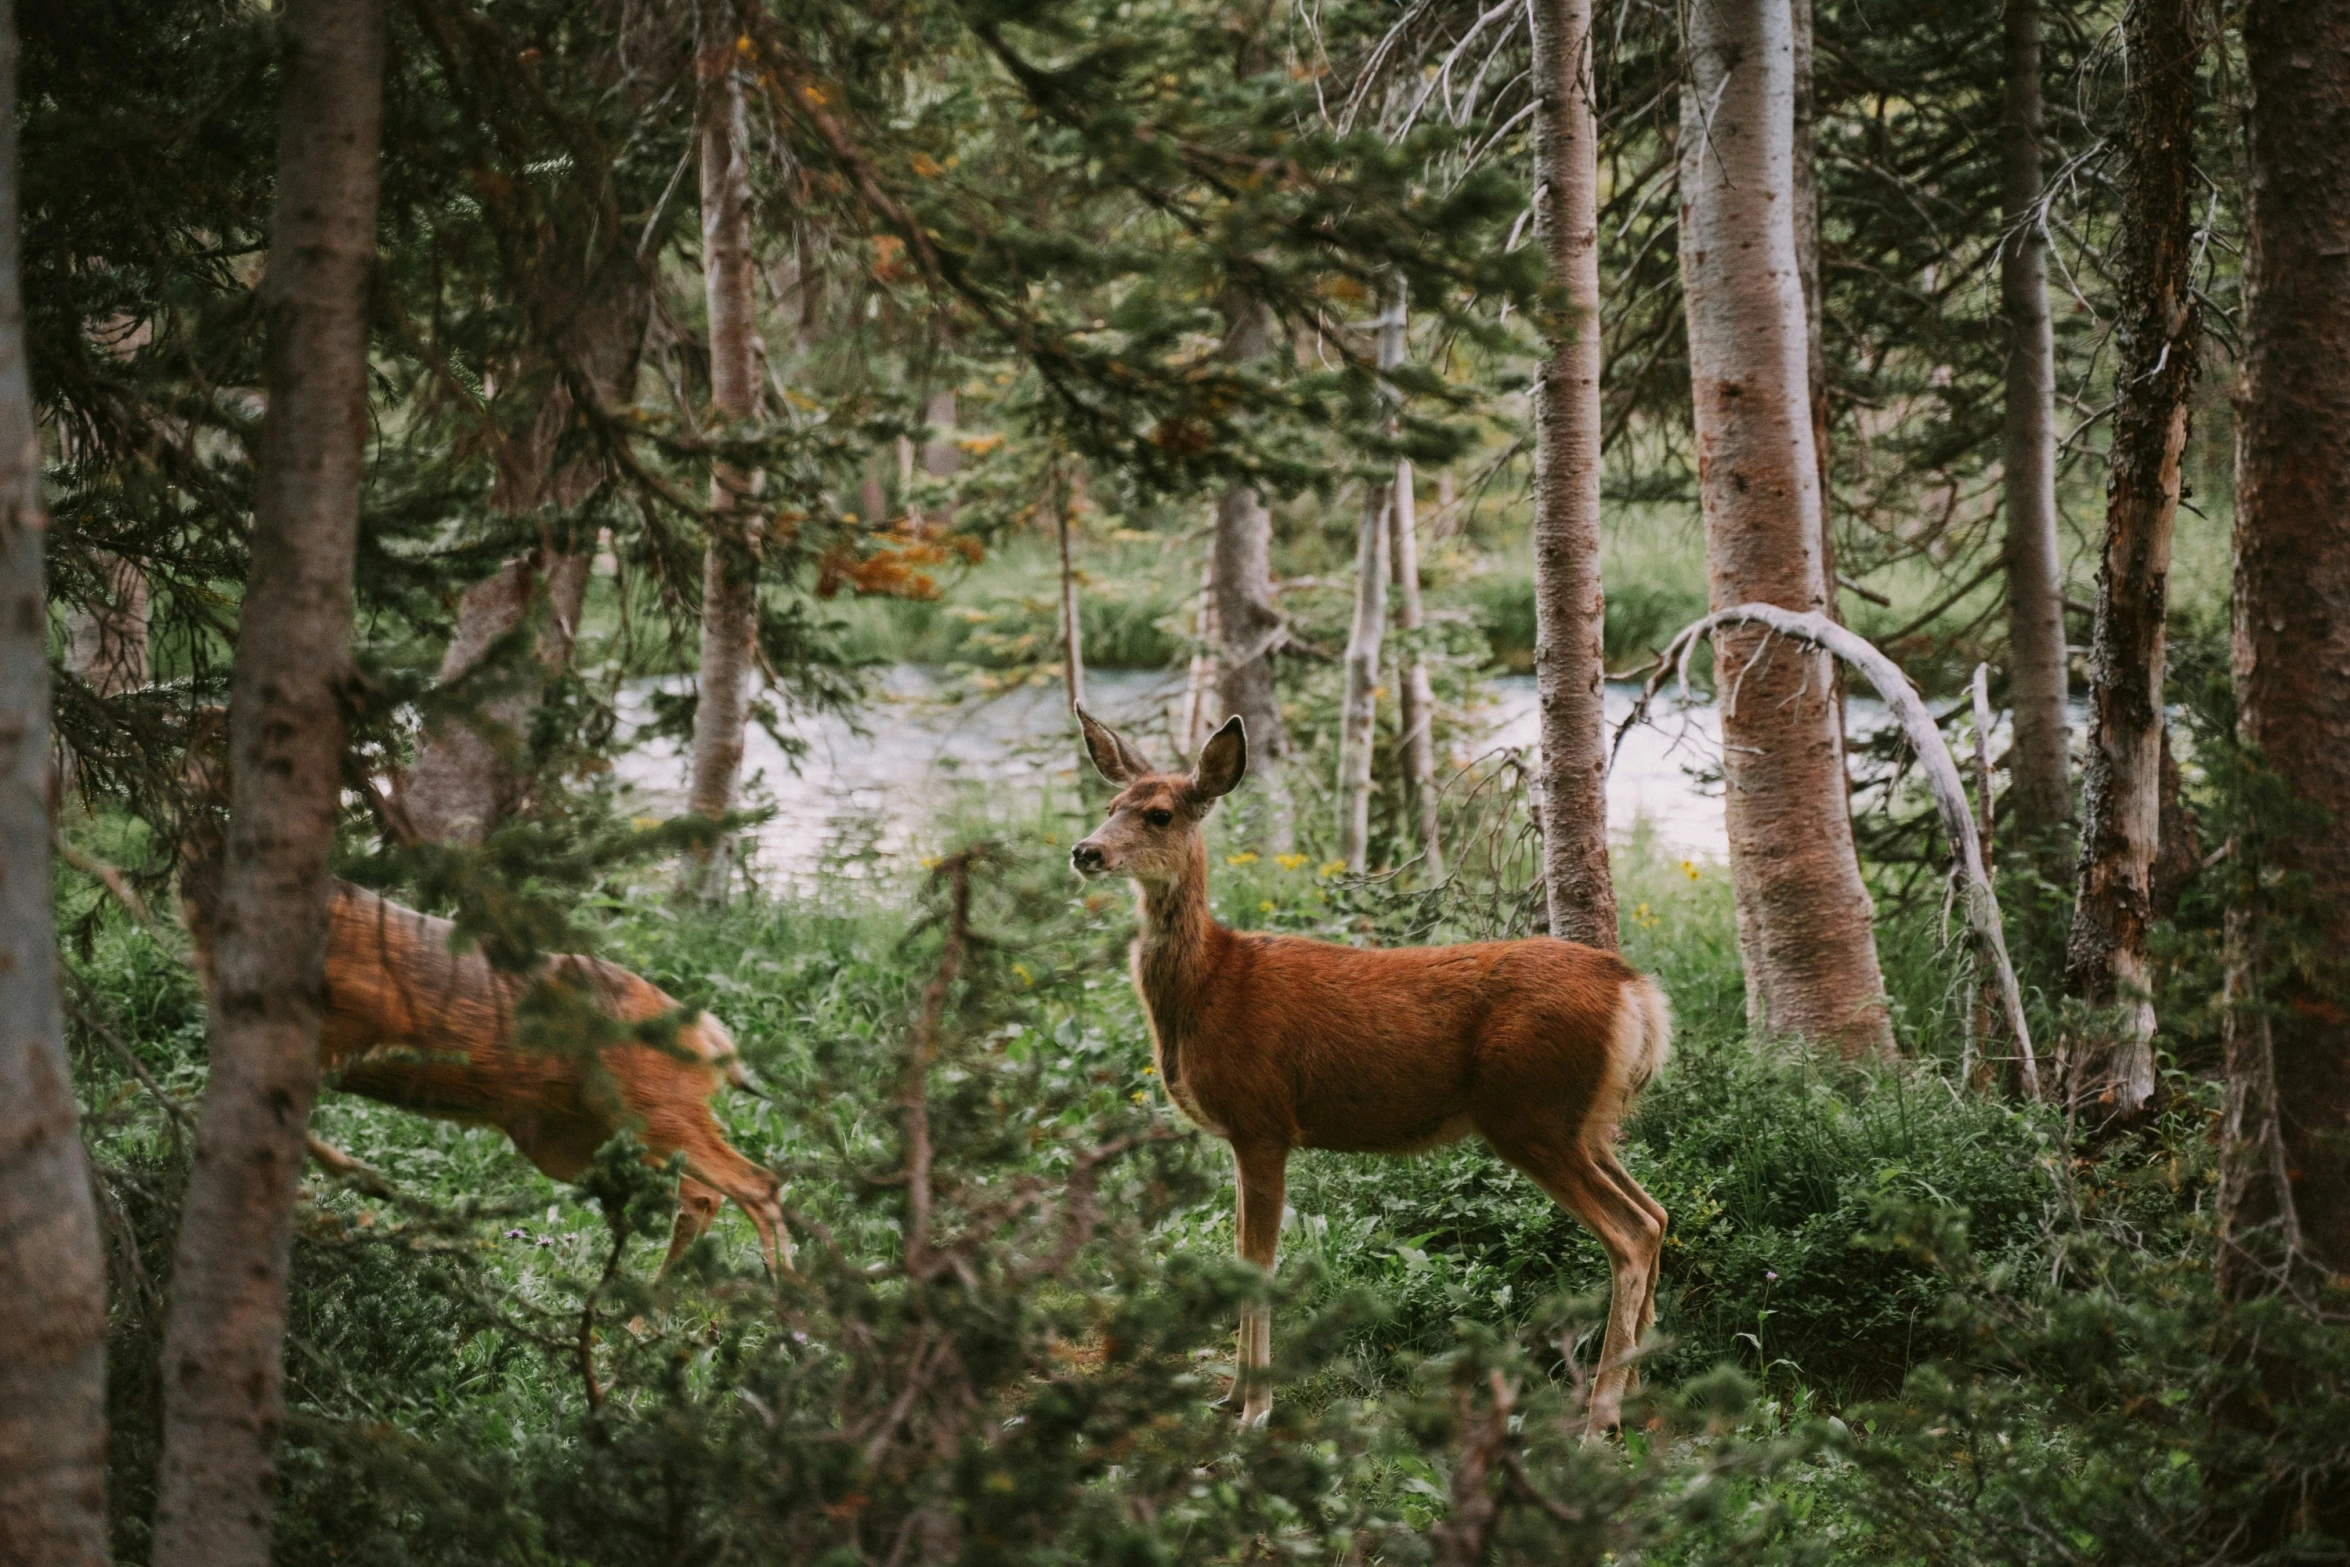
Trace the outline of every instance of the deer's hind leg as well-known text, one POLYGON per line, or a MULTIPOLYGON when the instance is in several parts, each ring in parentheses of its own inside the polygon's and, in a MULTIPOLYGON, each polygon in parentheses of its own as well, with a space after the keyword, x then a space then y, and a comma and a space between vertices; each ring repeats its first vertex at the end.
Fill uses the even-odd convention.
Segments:
POLYGON ((1551 1133, 1525 1135, 1519 1127, 1488 1126, 1485 1134, 1500 1155, 1535 1181, 1599 1239, 1610 1261, 1611 1287, 1608 1316, 1590 1400, 1590 1430, 1596 1434, 1619 1425, 1621 1404, 1631 1382, 1645 1314, 1651 1306, 1663 1235, 1662 1209, 1631 1196, 1638 1189, 1625 1175, 1620 1186, 1609 1154, 1574 1136, 1551 1133))
MULTIPOLYGON (((1669 1226, 1669 1216, 1666 1209, 1659 1203, 1624 1170, 1611 1147, 1602 1141, 1593 1148, 1594 1156, 1603 1174, 1607 1175, 1623 1194, 1642 1208, 1655 1223, 1661 1260, 1662 1239, 1669 1226)), ((1655 1320, 1655 1299, 1661 1267, 1652 1266, 1648 1271, 1646 1288, 1637 1317, 1636 1342, 1646 1337, 1655 1320)))

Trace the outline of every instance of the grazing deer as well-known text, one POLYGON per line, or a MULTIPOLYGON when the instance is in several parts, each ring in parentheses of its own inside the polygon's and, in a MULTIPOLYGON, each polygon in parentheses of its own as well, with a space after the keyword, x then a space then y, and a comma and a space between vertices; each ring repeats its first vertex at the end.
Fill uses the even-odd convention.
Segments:
MULTIPOLYGON (((1140 932, 1132 950, 1132 976, 1152 1026, 1156 1069, 1171 1099, 1191 1119, 1232 1146, 1238 1171, 1238 1251, 1269 1274, 1275 1262, 1287 1156, 1294 1147, 1409 1154, 1477 1132, 1595 1234, 1611 1261, 1612 1297, 1590 1405, 1594 1432, 1617 1425, 1639 1342, 1651 1323, 1666 1214, 1619 1166, 1610 1143, 1631 1101, 1668 1055, 1669 1005, 1658 987, 1608 952, 1549 938, 1412 949, 1362 949, 1292 937, 1232 932, 1209 912, 1203 817, 1242 780, 1246 764, 1245 728, 1235 716, 1209 739, 1190 773, 1160 773, 1128 740, 1079 710, 1089 755, 1118 793, 1103 824, 1071 850, 1083 876, 1126 875, 1140 888, 1140 932)), ((1258 1424, 1270 1415, 1270 1308, 1254 1305, 1242 1318, 1235 1383, 1245 1393, 1243 1420, 1258 1424)))
MULTIPOLYGON (((793 1257, 775 1175, 729 1145, 709 1105, 721 1081, 749 1087, 727 1029, 707 1012, 677 1025, 672 1049, 646 1043, 629 1027, 685 1015, 682 1006, 652 983, 616 965, 582 955, 550 955, 528 974, 496 970, 479 950, 457 951, 453 924, 337 880, 330 909, 320 1067, 333 1085, 397 1107, 463 1124, 497 1126, 541 1172, 560 1182, 579 1179, 604 1141, 632 1128, 654 1160, 682 1152, 686 1164, 665 1270, 705 1231, 726 1199, 739 1203, 759 1234, 769 1270, 780 1282, 793 1257), (521 1003, 539 986, 554 1012, 583 1005, 599 1016, 576 1018, 589 1029, 620 1037, 588 1052, 541 1048, 518 1036, 521 1003)), ((223 837, 217 809, 190 824, 179 864, 181 900, 201 976, 210 988, 223 837)), ((212 782, 198 760, 190 764, 200 783, 212 782)))

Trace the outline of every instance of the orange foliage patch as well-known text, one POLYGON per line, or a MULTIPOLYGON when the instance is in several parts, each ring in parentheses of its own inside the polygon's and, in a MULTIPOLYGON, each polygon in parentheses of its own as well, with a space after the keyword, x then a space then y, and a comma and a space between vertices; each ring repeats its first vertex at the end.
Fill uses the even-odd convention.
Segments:
POLYGON ((834 598, 844 587, 858 595, 928 600, 939 597, 938 585, 927 569, 957 560, 976 563, 984 551, 979 539, 963 536, 934 539, 899 533, 877 541, 869 552, 860 554, 852 543, 835 544, 819 558, 816 591, 820 598, 834 598))

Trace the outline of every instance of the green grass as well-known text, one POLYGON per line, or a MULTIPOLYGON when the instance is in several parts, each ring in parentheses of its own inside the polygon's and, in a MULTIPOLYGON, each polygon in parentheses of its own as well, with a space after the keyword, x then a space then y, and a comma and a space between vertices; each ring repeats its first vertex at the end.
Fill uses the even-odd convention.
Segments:
MULTIPOLYGON (((721 1096, 729 1136, 785 1174, 810 1268, 793 1311, 821 1342, 802 1349, 773 1320, 747 1224, 730 1210, 682 1278, 653 1289, 660 1228, 637 1236, 604 1317, 605 1412, 588 1412, 570 1346, 609 1238, 598 1203, 536 1174, 503 1139, 329 1091, 314 1124, 421 1201, 411 1210, 314 1181, 298 1228, 282 1553, 290 1560, 634 1562, 667 1554, 677 1507, 744 1559, 773 1560, 843 1498, 946 1483, 923 1472, 791 1480, 894 1366, 891 1335, 945 1322, 966 1354, 1002 1356, 992 1397, 1028 1419, 1062 1396, 1098 1401, 1086 1443, 1128 1453, 1115 1470, 1056 1480, 1032 1511, 1062 1530, 1109 1528, 1098 1508, 1148 1487, 1166 1559, 1212 1559, 1261 1537, 1398 1539, 1443 1517, 1456 1388, 1488 1364, 1520 1379, 1533 1472, 1676 1561, 2009 1559, 2009 1512, 2129 1538, 2145 1561, 2194 1536, 2201 1493, 2185 1481, 2133 1502, 2132 1477, 2204 1464, 2220 1439, 2190 1417, 2115 1425, 2107 1412, 2196 1382, 2224 1325, 2195 1266, 2210 1178, 2204 1118, 2191 1104, 2143 1139, 2077 1162, 2055 1117, 1955 1089, 1951 964, 1934 907, 1890 903, 1881 938, 1909 1061, 1856 1068, 1748 1038, 1727 878, 1636 841, 1617 856, 1626 951, 1674 996, 1680 1047, 1627 1130, 1625 1164, 1672 1212, 1651 1379, 1660 1431, 1596 1458, 1547 1433, 1574 1388, 1561 1343, 1588 1362, 1603 1259, 1569 1217, 1475 1141, 1405 1160, 1305 1152, 1293 1160, 1275 1336, 1293 1376, 1277 1434, 1245 1455, 1206 1400, 1221 1388, 1234 1303, 1229 1157, 1164 1105, 1124 963, 1131 898, 1068 879, 1061 854, 1085 818, 1074 802, 992 800, 974 790, 928 852, 988 839, 975 950, 948 1015, 947 1053, 931 1080, 941 1165, 1012 1190, 1059 1191, 1073 1150, 1106 1129, 1162 1136, 1107 1191, 1102 1239, 1044 1284, 1007 1298, 996 1276, 1028 1242, 1006 1242, 936 1301, 898 1280, 904 1042, 939 958, 936 905, 919 866, 706 911, 672 904, 658 872, 615 873, 579 911, 600 950, 729 1022, 766 1096, 721 1096), (1059 1381, 1038 1335, 1107 1358, 1059 1381), (1927 1523, 1977 1554, 1952 1554, 1916 1535, 1927 1523)), ((192 1108, 204 1077, 202 1006, 172 935, 133 926, 67 874, 63 906, 94 913, 71 959, 84 1011, 109 1025, 175 1099, 192 1108)), ((1215 905, 1227 921, 1353 940, 1467 934, 1479 915, 1444 895, 1253 855, 1220 814, 1212 844, 1215 905)), ((77 1029, 76 1076, 118 1238, 161 1277, 185 1142, 99 1039, 77 1029)), ((143 1560, 159 1300, 117 1264, 114 1465, 123 1559, 143 1560)), ((2288 1421, 2278 1441, 2324 1452, 2323 1427, 2288 1421)), ((2322 1335, 2304 1347, 2317 1367, 2344 1348, 2322 1335)))

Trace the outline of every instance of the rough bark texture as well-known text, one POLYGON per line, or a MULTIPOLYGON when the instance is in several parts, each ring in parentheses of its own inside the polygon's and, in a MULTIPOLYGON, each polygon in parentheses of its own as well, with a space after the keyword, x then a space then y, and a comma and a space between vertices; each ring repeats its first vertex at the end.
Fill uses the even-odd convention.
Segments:
MULTIPOLYGON (((743 759, 751 677, 757 653, 758 574, 762 528, 755 500, 756 477, 722 464, 714 478, 712 538, 706 551, 698 692, 691 756, 688 810, 706 819, 722 818, 735 807, 743 759)), ((722 37, 703 54, 700 153, 704 274, 713 406, 723 424, 756 417, 760 400, 754 313, 754 268, 748 224, 749 178, 745 101, 731 37, 722 37)), ((726 856, 715 852, 697 856, 695 881, 706 896, 724 893, 726 856)))
MULTIPOLYGON (((569 668, 592 557, 592 540, 574 536, 566 518, 556 514, 541 530, 546 542, 467 590, 460 600, 456 631, 437 677, 444 689, 464 680, 473 685, 453 711, 429 722, 400 791, 410 819, 422 836, 441 841, 475 840, 510 814, 524 795, 523 742, 547 677, 569 668), (533 612, 544 597, 535 660, 507 661, 499 670, 480 667, 482 656, 533 612)), ((511 401, 522 407, 518 430, 500 448, 492 504, 507 515, 528 517, 544 508, 575 509, 603 478, 604 466, 589 450, 564 455, 561 440, 576 418, 574 384, 607 408, 632 396, 651 304, 650 280, 625 232, 608 236, 581 271, 535 278, 527 303, 536 347, 492 411, 511 401)), ((590 248, 599 241, 561 235, 551 249, 590 248)))
POLYGON ((42 560, 47 524, 40 492, 41 464, 28 383, 18 259, 16 36, 10 0, 0 0, 0 1561, 78 1567, 108 1559, 105 1477, 105 1282, 95 1210, 79 1135, 59 1009, 49 875, 50 692, 42 560))
POLYGON ((282 13, 287 49, 275 213, 263 293, 268 397, 249 572, 232 675, 230 724, 233 794, 209 1014, 210 1070, 181 1217, 161 1371, 164 1403, 154 1559, 178 1567, 263 1567, 268 1561, 275 1464, 283 1407, 282 1346, 293 1207, 317 1078, 331 850, 338 800, 359 492, 367 427, 366 297, 375 239, 386 17, 380 0, 291 0, 282 13))
MULTIPOLYGON (((1386 585, 1389 572, 1387 533, 1393 517, 1393 485, 1389 482, 1367 486, 1359 528, 1354 611, 1345 656, 1345 679, 1341 710, 1336 798, 1340 856, 1350 873, 1368 870, 1369 809, 1380 668, 1386 616, 1386 585)), ((1378 320, 1377 359, 1382 370, 1402 364, 1405 322, 1399 305, 1378 320)))
POLYGON ((1553 283, 1566 303, 1540 372, 1535 407, 1534 553, 1544 866, 1551 934, 1613 951, 1617 944, 1617 916, 1607 847, 1604 604, 1600 566, 1601 370, 1597 233, 1597 134, 1592 96, 1590 0, 1539 0, 1532 9, 1537 109, 1536 216, 1553 283))
MULTIPOLYGON (((1790 200, 1793 50, 1789 0, 1721 0, 1691 13, 1692 82, 1683 97, 1681 249, 1712 603, 1718 608, 1757 601, 1800 612, 1824 612, 1827 594, 1820 545, 1818 478, 1807 392, 1805 326, 1790 200)), ((1716 678, 1723 697, 1727 829, 1751 1025, 1758 1031, 1817 1039, 1855 1056, 1890 1049, 1890 1028, 1871 925, 1873 907, 1859 873, 1845 797, 1832 677, 1824 657, 1744 624, 1715 632, 1716 678)))
MULTIPOLYGON (((1266 788, 1265 842, 1270 853, 1288 853, 1294 845, 1294 819, 1285 775, 1289 746, 1278 698, 1273 655, 1284 637, 1285 623, 1275 604, 1271 573, 1271 518, 1254 487, 1236 483, 1218 501, 1213 556, 1218 631, 1217 692, 1221 713, 1243 718, 1252 762, 1266 788)), ((1230 324, 1222 351, 1229 360, 1245 362, 1265 357, 1272 345, 1267 311, 1260 301, 1242 299, 1228 306, 1230 324)))
POLYGON ((2350 1272, 2350 869, 2350 561, 2350 213, 2350 4, 2342 0, 2254 0, 2245 10, 2251 235, 2238 437, 2234 662, 2243 738, 2301 809, 2265 813, 2238 878, 2261 892, 2233 911, 2221 1192, 2221 1284, 2239 1295, 2266 1289, 2290 1255, 2331 1276, 2350 1272), (2277 902, 2295 884, 2306 888, 2305 903, 2277 902))
POLYGON ((2106 529, 2096 599, 2090 663, 2092 717, 2083 783, 2083 830, 2073 926, 2068 946, 2067 988, 2097 1014, 2067 1045, 2064 1079, 2067 1098, 2104 1119, 2137 1115, 2152 1098, 2154 1014, 2147 947, 2154 862, 2158 847, 2167 580, 2199 334, 2198 312, 2190 289, 2192 134, 2201 39, 2196 0, 2136 0, 2124 14, 2129 89, 2117 404, 2109 456, 2106 529))
POLYGON ((136 563, 120 556, 102 555, 99 562, 105 585, 104 602, 77 609, 68 617, 65 654, 67 667, 101 696, 111 697, 144 686, 149 679, 148 580, 136 563))
POLYGON ((1421 590, 1413 466, 1408 460, 1400 460, 1395 473, 1390 544, 1397 599, 1397 626, 1407 637, 1407 652, 1401 660, 1399 727, 1407 805, 1421 850, 1420 875, 1430 883, 1442 879, 1446 870, 1440 835, 1433 735, 1434 702, 1429 664, 1417 637, 1425 626, 1421 590))
POLYGON ((2043 839, 2072 818, 2066 709, 2067 664, 2056 492, 2053 331, 2047 294, 2045 241, 2036 212, 2043 185, 2038 0, 2004 0, 2005 63, 2001 136, 2004 245, 2000 256, 2002 301, 2007 333, 2003 449, 2003 499, 2006 516, 2005 559, 2008 604, 2010 700, 2014 725, 2008 804, 2014 824, 2027 843, 2043 839))
POLYGON ((526 787, 522 752, 529 719, 540 698, 543 678, 569 666, 591 563, 589 554, 539 552, 509 560, 496 574, 472 585, 461 595, 456 630, 439 671, 438 682, 445 689, 470 680, 466 713, 429 726, 416 762, 402 782, 402 801, 410 821, 422 836, 434 841, 475 842, 517 808, 526 787), (486 654, 530 617, 543 598, 546 604, 535 661, 493 671, 481 666, 486 654))

